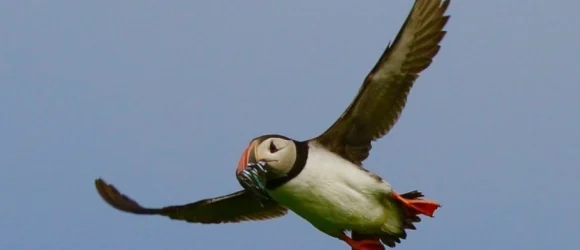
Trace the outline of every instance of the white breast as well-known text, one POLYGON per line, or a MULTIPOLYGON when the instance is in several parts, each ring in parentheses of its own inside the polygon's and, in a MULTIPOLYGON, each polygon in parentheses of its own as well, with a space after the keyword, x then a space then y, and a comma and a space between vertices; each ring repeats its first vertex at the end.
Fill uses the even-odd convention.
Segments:
POLYGON ((352 163, 316 144, 310 143, 309 153, 306 165, 300 174, 282 186, 270 192, 270 196, 311 223, 320 230, 328 234, 335 236, 346 229, 357 229, 361 231, 371 228, 380 228, 389 218, 385 206, 386 195, 391 192, 390 184, 378 180, 352 163))

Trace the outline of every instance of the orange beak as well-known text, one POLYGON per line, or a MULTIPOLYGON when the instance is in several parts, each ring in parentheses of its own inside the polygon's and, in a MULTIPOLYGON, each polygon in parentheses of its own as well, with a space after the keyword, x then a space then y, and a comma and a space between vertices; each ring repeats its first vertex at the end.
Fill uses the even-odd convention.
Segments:
POLYGON ((239 160, 238 165, 236 169, 236 177, 239 182, 242 186, 246 190, 261 198, 270 199, 265 186, 265 172, 266 174, 265 166, 259 163, 256 154, 256 149, 259 144, 260 140, 253 140, 249 145, 242 153, 239 160))
POLYGON ((248 165, 248 163, 254 163, 256 159, 255 160, 255 155, 254 151, 257 144, 257 142, 253 141, 243 152, 240 157, 236 171, 236 174, 238 174, 245 169, 248 165))

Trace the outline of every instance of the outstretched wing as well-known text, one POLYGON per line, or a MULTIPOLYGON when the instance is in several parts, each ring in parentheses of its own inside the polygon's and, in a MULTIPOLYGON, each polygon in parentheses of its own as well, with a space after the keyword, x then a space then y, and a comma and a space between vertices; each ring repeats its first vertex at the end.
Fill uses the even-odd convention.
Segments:
POLYGON ((371 142, 381 138, 392 128, 399 118, 406 103, 409 92, 420 73, 429 66, 440 48, 439 44, 447 32, 443 29, 449 17, 445 12, 449 4, 449 0, 416 0, 405 22, 399 31, 392 45, 390 43, 374 67, 367 76, 353 102, 333 125, 321 135, 314 139, 330 150, 359 165, 368 157, 371 147, 371 142))
POLYGON ((264 220, 283 216, 287 213, 287 209, 272 201, 264 201, 260 202, 257 198, 243 190, 232 194, 222 196, 198 201, 193 203, 182 205, 169 206, 161 208, 147 208, 143 207, 127 196, 119 192, 114 186, 107 183, 101 179, 96 179, 95 184, 98 192, 105 202, 118 210, 134 214, 151 215, 159 215, 166 216, 172 219, 186 221, 192 223, 214 224, 223 223, 232 223, 246 221, 251 221, 264 220))

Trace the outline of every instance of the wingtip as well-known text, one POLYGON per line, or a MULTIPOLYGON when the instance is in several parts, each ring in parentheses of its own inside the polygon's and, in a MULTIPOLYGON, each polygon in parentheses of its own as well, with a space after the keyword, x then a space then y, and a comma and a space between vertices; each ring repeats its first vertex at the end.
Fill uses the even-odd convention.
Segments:
POLYGON ((110 191, 117 191, 115 187, 109 184, 101 178, 96 178, 94 181, 95 187, 100 197, 108 203, 110 203, 112 195, 111 195, 110 191), (108 190, 108 189, 112 189, 113 190, 108 190))
POLYGON ((101 178, 99 177, 94 180, 94 184, 97 191, 101 198, 103 198, 106 202, 106 193, 104 193, 105 188, 108 184, 101 178))
POLYGON ((114 207, 117 208, 114 204, 115 203, 113 197, 115 196, 114 194, 118 192, 113 191, 117 191, 115 187, 109 184, 101 178, 96 178, 94 181, 95 187, 99 195, 105 202, 114 207), (110 193, 112 192, 113 194, 110 193))
POLYGON ((99 177, 95 179, 94 182, 95 187, 97 187, 97 188, 102 185, 107 183, 100 177, 99 177))
POLYGON ((108 204, 114 208, 121 211, 136 214, 149 214, 152 212, 144 208, 127 196, 118 191, 116 187, 108 183, 101 178, 96 178, 94 182, 98 193, 103 200, 108 204))

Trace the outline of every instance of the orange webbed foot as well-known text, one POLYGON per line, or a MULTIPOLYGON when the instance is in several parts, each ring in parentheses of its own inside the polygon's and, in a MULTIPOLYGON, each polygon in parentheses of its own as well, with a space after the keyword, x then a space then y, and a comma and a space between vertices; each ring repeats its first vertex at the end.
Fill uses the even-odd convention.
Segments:
POLYGON ((354 240, 349 237, 345 235, 343 235, 339 238, 344 241, 354 250, 385 250, 385 246, 381 243, 379 239, 372 239, 358 240, 354 240))
POLYGON ((430 217, 433 217, 435 211, 440 207, 441 207, 439 203, 435 201, 420 199, 421 198, 411 199, 407 199, 401 196, 397 193, 393 191, 393 197, 401 202, 404 206, 407 212, 409 212, 412 214, 421 214, 426 215, 430 217))

